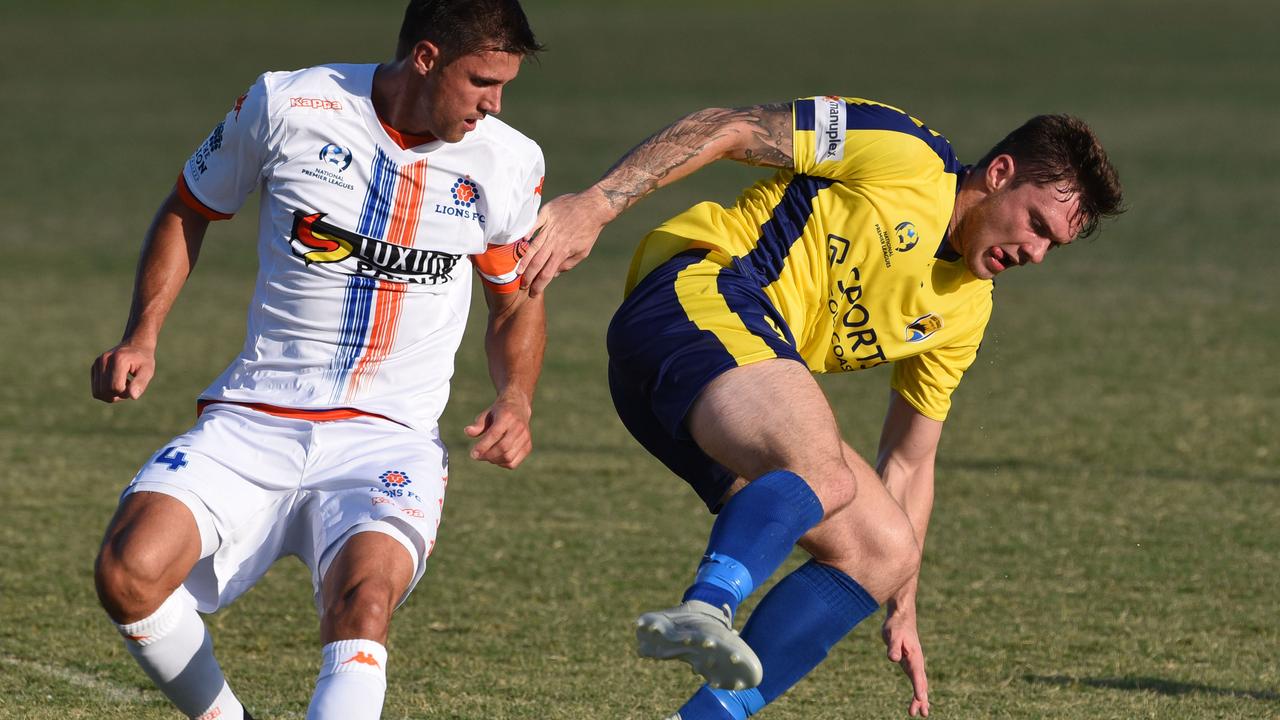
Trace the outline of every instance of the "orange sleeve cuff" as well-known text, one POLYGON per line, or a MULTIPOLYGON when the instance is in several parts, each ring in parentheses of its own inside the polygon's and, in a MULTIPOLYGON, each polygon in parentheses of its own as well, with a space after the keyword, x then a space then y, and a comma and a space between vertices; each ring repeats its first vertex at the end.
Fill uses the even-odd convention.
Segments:
POLYGON ((209 221, 213 221, 230 219, 234 215, 219 212, 210 208, 193 195, 187 184, 184 173, 180 172, 175 186, 179 199, 189 208, 209 221))
POLYGON ((471 256, 484 284, 499 294, 513 293, 520 289, 520 277, 516 270, 518 263, 528 249, 528 242, 522 239, 510 244, 490 247, 484 253, 471 256))

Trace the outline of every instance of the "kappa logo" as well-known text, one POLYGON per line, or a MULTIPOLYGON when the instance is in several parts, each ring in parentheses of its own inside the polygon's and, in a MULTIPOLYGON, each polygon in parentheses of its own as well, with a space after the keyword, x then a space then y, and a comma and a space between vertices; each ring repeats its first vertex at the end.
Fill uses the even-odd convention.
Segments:
POLYGON ((930 337, 943 327, 943 321, 941 317, 933 313, 929 313, 918 318, 906 326, 905 338, 906 342, 920 342, 930 337))
POLYGON ((387 488, 400 488, 409 485, 411 482, 407 473, 399 470, 387 470, 378 477, 387 488))
POLYGON ((357 651, 354 655, 341 663, 340 666, 348 664, 352 662, 371 666, 380 669, 380 665, 376 658, 363 651, 357 651))
POLYGON ((397 245, 351 232, 324 221, 325 213, 306 214, 296 210, 290 245, 293 253, 309 264, 333 264, 347 274, 415 284, 436 285, 448 282, 461 256, 452 254, 397 245))
POLYGON ((912 222, 905 221, 898 224, 895 228, 898 252, 907 252, 916 246, 920 239, 919 233, 912 222))
POLYGON ((340 111, 344 108, 340 101, 321 98, 293 97, 290 100, 290 107, 299 107, 324 110, 340 111))
POLYGON ((479 200, 479 190, 477 184, 468 177, 460 177, 456 180, 451 189, 454 205, 470 208, 479 200))
POLYGON ((319 159, 324 162, 335 167, 339 173, 345 171, 351 164, 353 156, 349 149, 333 143, 328 143, 320 150, 319 159))
POLYGON ((235 102, 233 107, 235 119, 237 122, 248 93, 246 93, 239 96, 235 102))

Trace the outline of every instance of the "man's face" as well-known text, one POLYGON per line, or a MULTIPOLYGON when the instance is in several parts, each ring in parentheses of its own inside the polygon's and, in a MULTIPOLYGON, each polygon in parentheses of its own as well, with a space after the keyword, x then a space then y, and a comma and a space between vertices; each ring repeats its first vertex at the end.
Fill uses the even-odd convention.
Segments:
POLYGON ((1079 200, 1073 189, 1055 184, 1015 183, 1012 158, 999 155, 986 170, 984 179, 988 192, 961 219, 956 229, 956 245, 970 271, 979 278, 990 279, 1010 268, 1030 263, 1040 263, 1050 249, 1070 243, 1080 231, 1079 200))
POLYGON ((500 113, 502 91, 505 85, 517 76, 522 57, 516 54, 494 51, 483 51, 462 56, 442 65, 438 59, 425 78, 425 82, 418 101, 428 119, 429 130, 436 137, 446 142, 458 142, 486 116, 500 113))

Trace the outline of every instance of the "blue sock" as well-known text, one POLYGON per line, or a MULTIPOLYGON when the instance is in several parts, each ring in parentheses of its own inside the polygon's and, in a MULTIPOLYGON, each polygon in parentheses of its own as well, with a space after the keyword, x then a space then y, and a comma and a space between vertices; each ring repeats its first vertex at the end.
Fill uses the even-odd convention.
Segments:
POLYGON ((741 691, 713 690, 704 685, 680 710, 682 720, 744 720, 784 693, 824 659, 831 648, 860 622, 876 612, 878 604, 855 580, 837 569, 811 560, 780 581, 761 601, 746 624, 742 636, 757 654, 764 668, 764 678, 759 687, 741 691))
POLYGON ((728 605, 732 614, 751 592, 771 576, 787 557, 800 537, 821 520, 824 513, 820 501, 803 478, 784 469, 763 474, 732 497, 719 514, 712 528, 707 549, 694 582, 684 595, 684 600, 700 600, 716 606, 728 605))
POLYGON ((764 678, 758 688, 766 704, 779 697, 825 659, 830 649, 859 623, 877 611, 878 603, 852 578, 836 568, 811 560, 782 580, 768 592, 753 612, 742 632, 742 637, 756 653, 764 668, 764 678))
POLYGON ((679 713, 682 720, 744 720, 764 707, 765 703, 759 691, 755 688, 739 691, 714 690, 704 684, 680 709, 679 713))

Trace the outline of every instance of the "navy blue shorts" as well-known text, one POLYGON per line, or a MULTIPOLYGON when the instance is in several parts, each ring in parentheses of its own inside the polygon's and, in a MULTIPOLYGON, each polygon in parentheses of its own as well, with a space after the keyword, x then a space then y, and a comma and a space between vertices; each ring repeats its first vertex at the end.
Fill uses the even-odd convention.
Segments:
POLYGON ((608 329, 609 383, 615 406, 624 425, 647 450, 692 486, 713 512, 737 476, 705 454, 693 440, 685 425, 685 418, 699 394, 715 377, 732 368, 772 358, 785 358, 804 363, 789 327, 760 288, 760 280, 751 271, 736 265, 726 266, 705 259, 706 251, 691 251, 675 256, 643 278, 617 311, 608 329))

